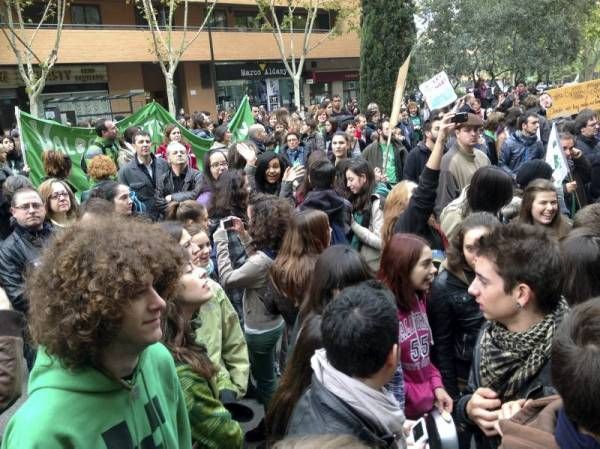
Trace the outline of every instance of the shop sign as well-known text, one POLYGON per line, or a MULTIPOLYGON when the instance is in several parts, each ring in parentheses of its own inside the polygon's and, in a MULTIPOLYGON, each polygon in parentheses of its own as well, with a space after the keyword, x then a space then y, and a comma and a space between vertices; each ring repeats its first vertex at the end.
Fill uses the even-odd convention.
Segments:
MULTIPOLYGON (((84 65, 62 66, 59 65, 54 67, 47 77, 46 85, 84 84, 99 83, 104 83, 108 82, 107 70, 105 65, 84 65)), ((0 88, 13 88, 25 85, 23 82, 17 67, 2 67, 0 70, 0 88)))
POLYGON ((215 68, 217 79, 221 81, 227 80, 246 79, 282 78, 289 77, 288 73, 283 63, 268 63, 226 64, 216 65, 215 68))

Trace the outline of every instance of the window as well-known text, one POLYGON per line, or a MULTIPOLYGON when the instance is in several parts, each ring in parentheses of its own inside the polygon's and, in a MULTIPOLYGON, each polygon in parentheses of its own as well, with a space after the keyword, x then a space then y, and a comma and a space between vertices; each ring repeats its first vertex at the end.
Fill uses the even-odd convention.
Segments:
POLYGON ((209 19, 210 27, 213 28, 226 28, 227 26, 227 21, 226 12, 223 10, 213 10, 213 11, 209 19))
POLYGON ((237 28, 255 30, 260 30, 261 26, 261 20, 255 13, 247 12, 235 12, 235 27, 237 28))
MULTIPOLYGON (((159 4, 153 4, 157 20, 159 27, 165 27, 167 22, 168 14, 168 8, 163 5, 159 4)), ((139 5, 137 2, 133 4, 135 15, 135 22, 137 26, 141 26, 145 27, 149 24, 146 19, 143 6, 139 2, 139 5)), ((175 26, 175 20, 173 24, 175 26)))
MULTIPOLYGON (((29 24, 32 25, 38 25, 42 18, 46 7, 45 3, 34 2, 25 5, 22 10, 23 20, 26 26, 29 24)), ((45 18, 44 24, 55 24, 57 23, 55 14, 51 14, 45 18)), ((16 14, 14 14, 15 19, 16 21, 16 14)))
POLYGON ((72 23, 79 25, 101 25, 100 9, 98 5, 79 5, 75 4, 71 6, 71 11, 72 23))

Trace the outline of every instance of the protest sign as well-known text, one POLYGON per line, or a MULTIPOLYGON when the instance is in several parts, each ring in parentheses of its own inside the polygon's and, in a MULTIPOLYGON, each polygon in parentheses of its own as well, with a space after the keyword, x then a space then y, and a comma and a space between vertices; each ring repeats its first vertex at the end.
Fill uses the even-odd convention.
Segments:
MULTIPOLYGON (((393 101, 392 110, 390 117, 390 127, 392 128, 396 126, 399 121, 400 113, 408 72, 410 61, 411 56, 412 52, 410 52, 406 59, 400 68, 397 78, 393 101)), ((389 144, 389 137, 388 139, 388 146, 389 144)), ((391 132, 390 135, 391 138, 391 132)))
POLYGON ((450 104, 456 100, 457 96, 450 82, 446 73, 442 71, 429 80, 419 85, 419 89, 424 96, 430 110, 442 108, 450 104))
POLYGON ((546 116, 550 119, 557 117, 568 117, 579 112, 583 109, 589 108, 595 110, 600 110, 600 79, 591 81, 580 83, 549 90, 546 92, 552 97, 552 105, 547 111, 546 116))

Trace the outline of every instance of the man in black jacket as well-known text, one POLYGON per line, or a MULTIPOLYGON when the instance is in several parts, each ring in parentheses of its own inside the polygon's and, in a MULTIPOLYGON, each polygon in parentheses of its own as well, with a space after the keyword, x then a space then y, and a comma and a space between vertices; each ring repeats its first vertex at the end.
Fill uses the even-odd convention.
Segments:
POLYGON ((170 167, 168 171, 158 178, 157 185, 157 189, 159 197, 164 200, 163 204, 165 206, 172 201, 181 202, 187 200, 195 200, 200 194, 202 174, 199 171, 189 167, 187 152, 185 147, 179 142, 171 142, 167 147, 167 157, 170 167))
POLYGON ((555 393, 550 377, 550 362, 552 341, 556 330, 563 318, 568 312, 568 306, 561 296, 561 259, 558 244, 545 231, 528 225, 511 224, 498 227, 490 234, 481 238, 479 251, 475 264, 475 278, 468 290, 475 298, 486 320, 475 346, 468 384, 464 394, 457 402, 455 422, 460 429, 474 430, 477 449, 497 448, 499 444, 497 425, 501 410, 514 401, 521 405, 528 399, 536 399, 555 393))
POLYGON ((384 388, 394 375, 398 361, 398 320, 393 295, 376 281, 366 281, 355 286, 346 288, 325 309, 321 325, 322 340, 324 349, 317 350, 311 360, 313 375, 311 387, 303 394, 293 411, 286 435, 320 435, 331 434, 354 435, 370 447, 385 448, 405 447, 403 428, 404 415, 394 396, 384 388))
POLYGON ((419 183, 419 178, 433 149, 435 143, 437 139, 438 133, 440 127, 441 119, 438 114, 437 116, 432 114, 432 119, 425 122, 423 127, 425 138, 425 140, 418 143, 416 147, 409 152, 404 167, 404 179, 415 183, 419 183))
POLYGON ((583 155, 593 164, 600 154, 600 146, 596 137, 600 128, 600 124, 596 112, 590 109, 584 109, 576 116, 574 127, 578 135, 575 144, 577 148, 583 151, 583 155))
POLYGON ((158 194, 157 187, 158 179, 165 175, 169 169, 167 162, 161 158, 157 158, 151 151, 151 142, 150 135, 144 131, 140 131, 134 135, 133 142, 136 153, 136 157, 120 169, 118 175, 119 182, 128 186, 130 190, 136 193, 137 197, 144 206, 145 209, 144 214, 155 220, 159 219, 160 211, 161 199, 158 194))
POLYGON ((46 214, 45 208, 40 196, 37 191, 31 188, 23 188, 14 193, 11 203, 11 212, 15 221, 14 230, 0 246, 0 284, 4 289, 14 309, 26 314, 28 310, 28 304, 24 294, 24 276, 26 269, 35 264, 45 243, 52 233, 52 226, 44 222, 46 214))
MULTIPOLYGON (((35 265, 45 244, 51 235, 52 231, 51 225, 44 222, 46 214, 45 208, 40 196, 37 191, 31 188, 23 188, 16 191, 11 200, 11 213, 15 221, 14 230, 2 244, 0 248, 0 284, 4 289, 13 308, 21 314, 26 315, 29 309, 29 304, 24 292, 25 276, 26 271, 35 265)), ((33 364, 35 351, 25 343, 24 350, 29 369, 33 364)))

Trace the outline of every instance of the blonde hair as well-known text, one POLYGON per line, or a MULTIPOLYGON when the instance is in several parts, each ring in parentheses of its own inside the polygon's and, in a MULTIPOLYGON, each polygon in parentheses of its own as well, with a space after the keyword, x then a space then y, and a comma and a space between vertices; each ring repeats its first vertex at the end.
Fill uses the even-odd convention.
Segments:
POLYGON ((57 183, 62 185, 67 191, 70 201, 71 206, 66 216, 70 219, 76 218, 78 214, 78 205, 74 195, 71 189, 67 183, 61 180, 54 178, 50 178, 41 183, 38 189, 41 198, 45 206, 47 218, 52 219, 54 214, 50 207, 50 198, 53 193, 53 184, 57 183))
POLYGON ((393 230, 398 217, 408 206, 412 191, 417 185, 411 181, 402 181, 394 186, 386 198, 384 206, 384 220, 381 233, 382 245, 383 247, 388 242, 394 233, 393 230))

